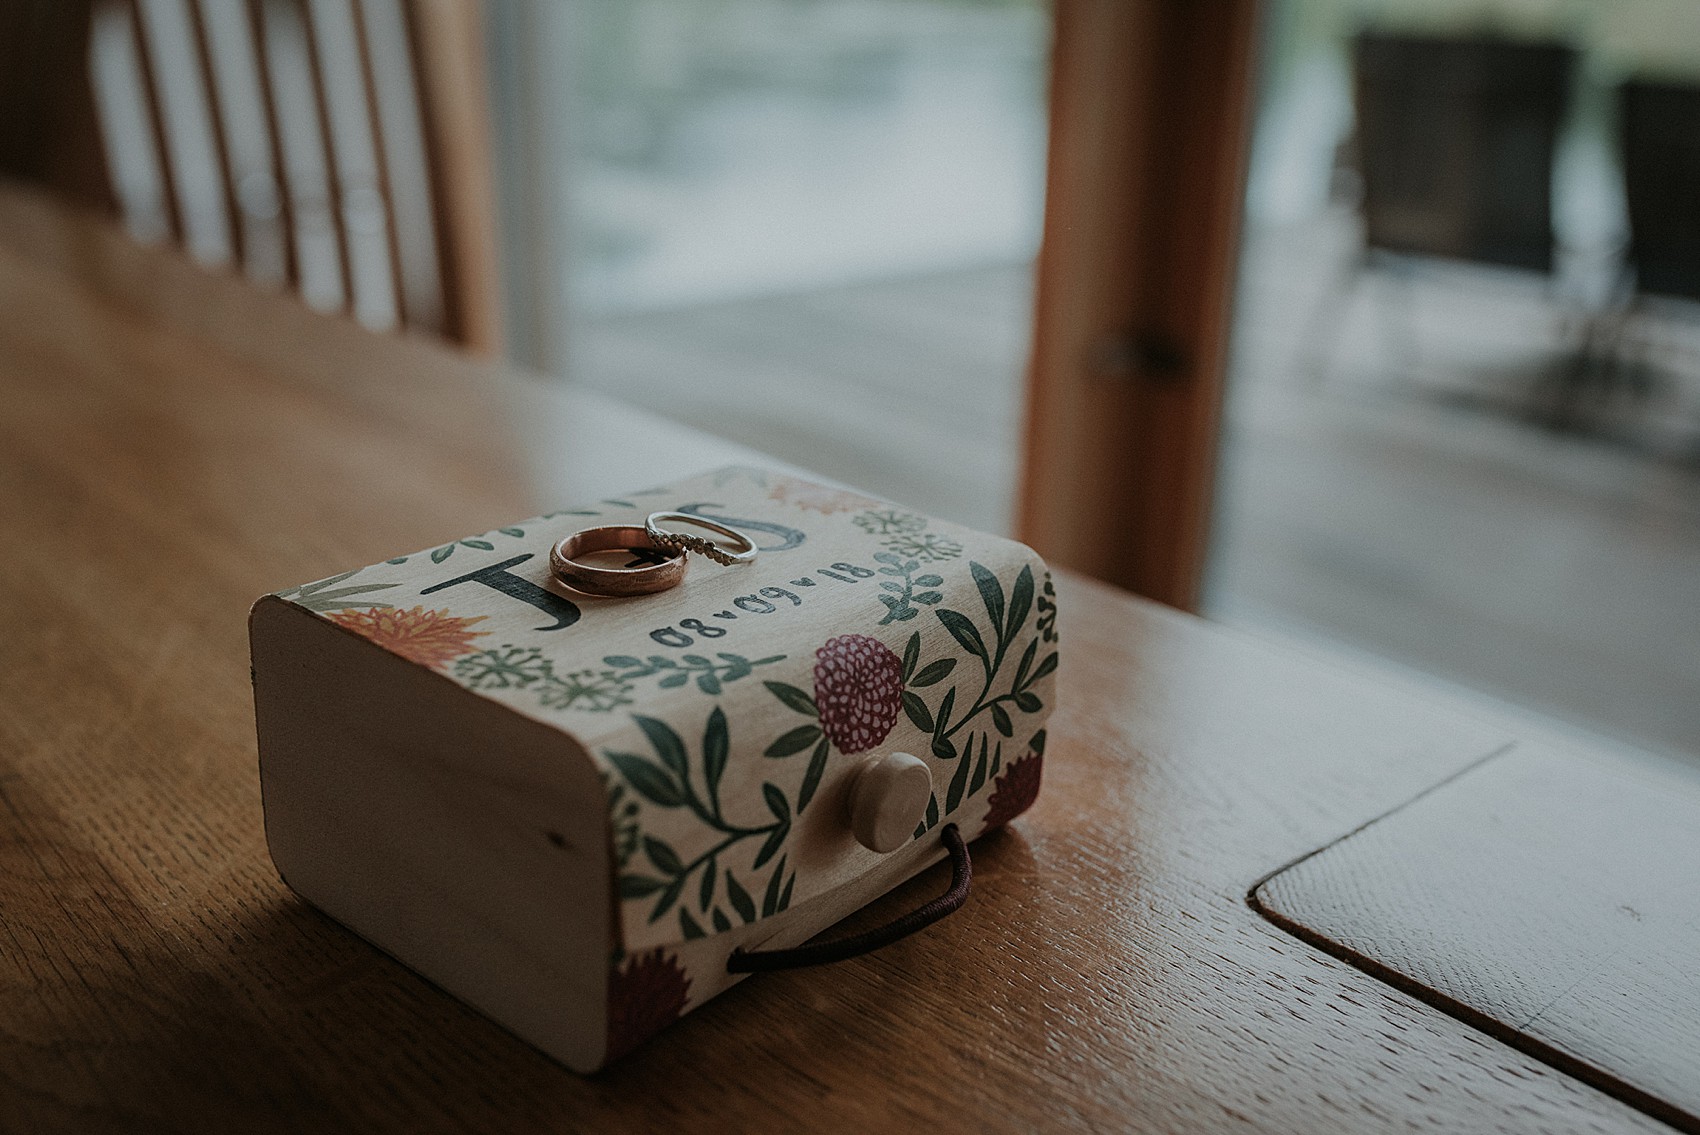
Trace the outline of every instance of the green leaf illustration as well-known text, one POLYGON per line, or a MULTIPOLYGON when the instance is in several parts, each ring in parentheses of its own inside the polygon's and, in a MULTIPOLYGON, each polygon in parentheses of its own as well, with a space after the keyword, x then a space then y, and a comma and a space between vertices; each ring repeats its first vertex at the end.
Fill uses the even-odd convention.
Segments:
POLYGON ((703 938, 707 936, 705 931, 691 917, 686 907, 679 906, 679 918, 682 932, 685 939, 690 940, 703 938))
POLYGON ((397 587, 398 583, 376 583, 358 584, 347 587, 331 587, 334 583, 344 582, 357 572, 349 572, 296 589, 279 593, 280 597, 293 600, 297 604, 315 612, 322 613, 356 607, 390 607, 389 603, 375 599, 357 599, 352 597, 397 587))
MULTIPOLYGON (((968 750, 958 765, 956 772, 948 786, 944 809, 947 814, 955 811, 963 799, 971 769, 972 743, 970 739, 968 750)), ((982 758, 985 754, 985 741, 982 737, 982 758)))
POLYGON ((1015 696, 1016 705, 1024 712, 1031 713, 1039 712, 1043 707, 1042 701, 1037 695, 1030 692, 1024 691, 1015 696))
POLYGON ((777 820, 783 824, 789 822, 790 816, 790 807, 784 794, 778 787, 770 783, 764 783, 762 787, 764 797, 770 810, 777 820))
POLYGON ((307 595, 315 594, 327 588, 351 578, 362 569, 358 568, 304 585, 289 592, 279 593, 285 596, 292 594, 307 595))
POLYGON ((711 806, 717 815, 720 809, 718 790, 729 756, 729 738, 726 718, 720 707, 716 706, 709 714, 703 740, 703 753, 705 776, 711 806))
POLYGON ((988 760, 986 752, 982 749, 974 770, 967 792, 970 797, 978 792, 983 786, 986 780, 988 772, 988 760))
POLYGON ((699 909, 707 911, 713 900, 718 873, 716 860, 711 856, 706 863, 702 881, 699 888, 699 909))
POLYGON ((756 920, 756 910, 752 899, 729 870, 725 877, 728 898, 736 912, 746 924, 756 920))
POLYGON ((677 900, 685 882, 685 876, 680 876, 662 893, 648 921, 652 923, 664 916, 677 900))
POLYGON ((732 923, 717 905, 712 912, 712 921, 716 932, 724 932, 732 929, 732 923))
POLYGON ((904 683, 908 684, 918 664, 921 644, 921 637, 919 632, 914 632, 907 642, 903 655, 901 675, 904 683))
POLYGON ((987 649, 978 630, 970 619, 958 612, 950 609, 940 609, 935 613, 955 640, 966 650, 985 661, 988 657, 987 649))
POLYGON ((682 806, 685 802, 683 793, 678 783, 666 771, 637 755, 614 752, 604 753, 637 792, 655 804, 669 808, 682 806))
POLYGON ((796 809, 800 815, 815 793, 826 767, 830 748, 828 741, 823 737, 815 748, 798 794, 796 809))
POLYGON ((782 823, 774 828, 762 846, 752 864, 752 868, 759 868, 767 862, 779 849, 784 843, 789 831, 789 823, 782 823))
POLYGON ((393 583, 372 583, 328 590, 317 591, 305 597, 307 601, 302 605, 312 606, 352 596, 395 587, 400 585, 393 583))
POLYGON ((945 733, 955 704, 956 690, 953 686, 946 694, 940 705, 935 721, 935 735, 941 735, 945 733))
POLYGON ((775 681, 764 681, 764 686, 790 708, 812 718, 818 718, 819 712, 814 700, 807 692, 786 683, 775 681))
POLYGON ((785 856, 781 856, 772 874, 765 890, 762 908, 762 913, 765 918, 777 912, 780 890, 784 874, 786 860, 785 856))
POLYGON ((435 564, 440 564, 446 560, 454 551, 455 545, 451 544, 437 548, 430 553, 430 559, 435 564))
POLYGON ((1023 686, 1039 645, 1039 639, 1035 638, 1029 645, 1018 664, 1012 688, 1020 690, 1023 686))
POLYGON ((1028 686, 1036 683, 1056 669, 1058 662, 1058 652, 1053 652, 1041 661, 1028 681, 1028 686))
POLYGON ((793 755, 806 749, 822 736, 822 730, 816 725, 804 725, 791 730, 770 744, 764 752, 764 756, 771 758, 781 758, 793 755))
POLYGON ((687 782, 688 772, 688 760, 682 740, 674 730, 663 721, 647 716, 634 714, 633 719, 645 733, 663 764, 675 774, 682 783, 687 782))
POLYGON ((673 884, 661 893, 661 897, 655 901, 655 910, 649 914, 649 922, 654 923, 669 911, 673 910, 673 904, 678 901, 678 891, 685 889, 685 877, 681 876, 673 880, 673 884))
POLYGON ((901 696, 901 703, 905 712, 913 724, 919 729, 928 734, 932 733, 934 726, 933 719, 929 710, 919 696, 905 690, 901 696))
POLYGON ((1001 641, 1003 637, 1005 602, 1003 590, 994 573, 979 563, 971 562, 970 569, 989 616, 990 622, 994 635, 1001 641))
POLYGON ((789 908, 797 873, 793 871, 787 881, 781 894, 776 909, 779 913, 789 908))
POLYGON ((494 550, 494 546, 491 542, 481 539, 464 539, 459 542, 467 547, 482 551, 490 551, 494 550))
POLYGON ((669 877, 678 876, 684 873, 684 865, 675 852, 665 843, 651 836, 644 836, 643 843, 645 853, 655 867, 669 877))
POLYGON ((1006 643, 1012 641, 1027 618, 1034 595, 1034 580, 1030 567, 1024 565, 1011 589, 1007 617, 1001 637, 1006 643))
POLYGON ((619 879, 619 894, 624 899, 642 898, 661 890, 667 885, 661 881, 649 877, 634 875, 622 875, 619 879))
POLYGON ((920 671, 908 685, 912 687, 926 687, 937 683, 949 675, 955 668, 958 659, 952 658, 942 658, 930 664, 920 671))
MULTIPOLYGON (((995 726, 1003 736, 1010 738, 1013 734, 1013 724, 1008 713, 1001 705, 993 704, 990 708, 991 715, 995 726)), ((1030 697, 1033 695, 1020 695, 1030 697)))

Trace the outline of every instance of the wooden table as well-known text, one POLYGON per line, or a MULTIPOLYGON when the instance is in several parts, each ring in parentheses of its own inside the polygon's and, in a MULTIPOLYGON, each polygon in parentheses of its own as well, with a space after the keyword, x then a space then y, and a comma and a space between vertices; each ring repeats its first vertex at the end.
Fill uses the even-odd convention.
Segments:
MULTIPOLYGON (((1219 628, 1076 578, 1063 581, 1063 662, 1044 795, 1027 818, 975 847, 975 893, 965 911, 880 953, 827 969, 763 976, 711 1003, 599 1078, 575 1077, 321 916, 282 886, 264 848, 247 669, 245 611, 257 594, 542 510, 740 458, 732 448, 563 386, 472 362, 427 343, 380 337, 192 266, 15 189, 0 189, 0 1023, 0 1130, 23 1131, 351 1129, 444 1130, 1362 1130, 1412 1126, 1475 1131, 1659 1129, 1657 1122, 1279 930, 1247 905, 1257 881, 1504 746, 1534 743, 1523 724, 1219 628)), ((864 913, 878 919, 941 887, 937 868, 864 913)))

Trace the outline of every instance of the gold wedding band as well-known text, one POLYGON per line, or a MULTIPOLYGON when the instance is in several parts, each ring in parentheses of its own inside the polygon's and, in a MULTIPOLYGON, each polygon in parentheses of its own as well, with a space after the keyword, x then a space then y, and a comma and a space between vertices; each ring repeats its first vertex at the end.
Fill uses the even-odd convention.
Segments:
POLYGON ((682 555, 686 552, 696 552, 724 565, 749 563, 756 558, 757 548, 753 540, 742 531, 719 522, 687 513, 672 511, 659 511, 648 515, 644 530, 655 545, 682 555), (732 542, 731 548, 697 535, 669 531, 659 526, 666 522, 689 524, 721 535, 732 542))
POLYGON ((575 590, 599 596, 624 597, 656 593, 676 586, 683 580, 687 566, 684 551, 659 544, 644 527, 611 525, 582 529, 560 540, 551 549, 550 562, 554 577, 575 590), (576 557, 587 553, 626 550, 641 552, 644 548, 663 553, 666 557, 659 562, 624 568, 600 567, 579 562, 576 557))

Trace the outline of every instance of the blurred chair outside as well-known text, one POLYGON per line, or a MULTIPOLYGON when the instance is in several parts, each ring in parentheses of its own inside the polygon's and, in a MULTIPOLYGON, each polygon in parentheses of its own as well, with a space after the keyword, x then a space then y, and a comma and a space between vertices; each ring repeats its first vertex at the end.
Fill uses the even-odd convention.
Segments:
POLYGON ((1349 303, 1366 271, 1377 270, 1401 286, 1386 315, 1388 345, 1401 353, 1401 370, 1408 374, 1420 366, 1420 343, 1415 324, 1413 277, 1425 261, 1444 260, 1537 272, 1553 294, 1554 247, 1552 189, 1553 161, 1577 53, 1563 44, 1516 42, 1484 37, 1449 38, 1362 32, 1351 43, 1356 129, 1347 144, 1358 179, 1363 244, 1348 264, 1340 289, 1325 294, 1316 317, 1308 370, 1314 382, 1324 382, 1349 303))
MULTIPOLYGON (((1663 317, 1683 312, 1691 316, 1700 300, 1700 85, 1630 79, 1618 88, 1619 133, 1629 227, 1629 240, 1621 278, 1622 309, 1605 326, 1600 342, 1601 365, 1612 375, 1644 397, 1681 378, 1660 368, 1654 359, 1666 349, 1678 349, 1660 334, 1663 317)), ((1692 372, 1700 360, 1690 358, 1684 371, 1692 372)))

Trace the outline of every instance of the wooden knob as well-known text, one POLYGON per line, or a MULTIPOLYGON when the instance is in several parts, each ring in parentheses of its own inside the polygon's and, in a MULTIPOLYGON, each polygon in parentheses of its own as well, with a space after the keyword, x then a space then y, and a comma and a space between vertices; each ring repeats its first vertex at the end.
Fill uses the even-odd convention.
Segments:
POLYGON ((888 853, 906 844, 924 816, 932 793, 932 776, 926 762, 908 753, 894 752, 864 764, 851 788, 849 800, 851 828, 858 842, 875 852, 888 853))

